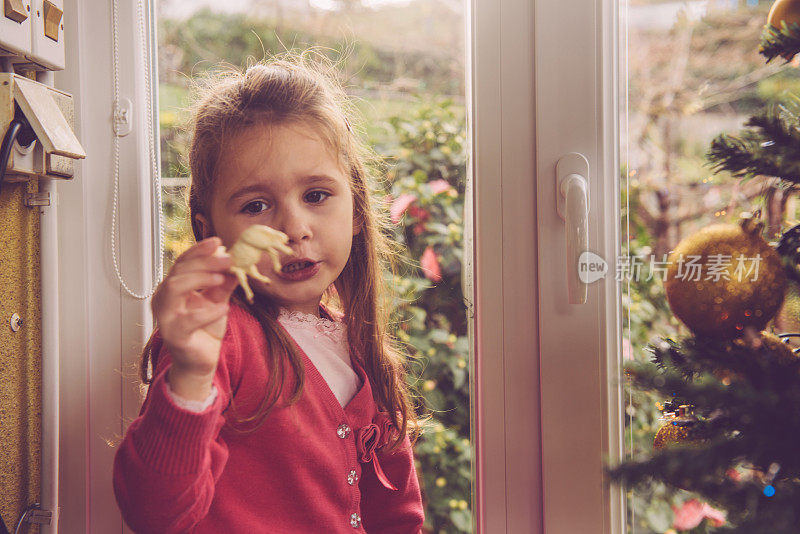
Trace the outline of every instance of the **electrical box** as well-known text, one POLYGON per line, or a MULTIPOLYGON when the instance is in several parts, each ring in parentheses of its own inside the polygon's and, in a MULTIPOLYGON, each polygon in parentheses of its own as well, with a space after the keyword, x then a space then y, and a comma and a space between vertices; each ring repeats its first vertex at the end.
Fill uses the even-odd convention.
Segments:
POLYGON ((35 136, 35 140, 26 146, 20 145, 19 141, 14 141, 6 169, 5 181, 22 181, 41 176, 56 178, 73 178, 73 160, 85 158, 86 154, 74 133, 74 111, 73 98, 69 94, 21 76, 9 73, 0 73, 0 132, 6 132, 13 119, 22 115, 35 136))
POLYGON ((24 57, 30 55, 32 42, 31 31, 31 0, 0 0, 3 5, 3 16, 0 20, 0 56, 9 57, 24 57))
POLYGON ((2 18, 0 22, 0 57, 6 58, 19 70, 63 70, 65 63, 63 7, 63 0, 0 0, 3 5, 2 18))
POLYGON ((63 34, 64 27, 63 18, 63 0, 31 0, 35 6, 35 15, 31 21, 32 43, 31 55, 29 57, 33 62, 50 70, 63 70, 65 65, 65 52, 63 34))

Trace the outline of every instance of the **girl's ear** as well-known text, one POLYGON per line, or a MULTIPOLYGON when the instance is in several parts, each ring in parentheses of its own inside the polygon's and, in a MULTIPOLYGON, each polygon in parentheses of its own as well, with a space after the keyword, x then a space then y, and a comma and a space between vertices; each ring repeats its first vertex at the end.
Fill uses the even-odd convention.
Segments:
POLYGON ((354 213, 353 218, 353 230, 352 235, 355 236, 359 234, 361 232, 362 228, 362 222, 361 218, 358 214, 354 213))
POLYGON ((194 217, 193 226, 196 230, 199 235, 198 241, 215 235, 214 231, 209 219, 202 214, 196 214, 194 217))

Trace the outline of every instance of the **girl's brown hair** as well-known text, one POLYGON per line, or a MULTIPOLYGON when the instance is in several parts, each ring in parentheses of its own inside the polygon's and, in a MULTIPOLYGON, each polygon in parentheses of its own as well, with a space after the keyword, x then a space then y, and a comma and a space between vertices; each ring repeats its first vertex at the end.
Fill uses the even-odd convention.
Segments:
MULTIPOLYGON (((198 83, 199 95, 193 108, 191 128, 189 211, 195 240, 204 238, 194 216, 201 214, 210 220, 210 204, 221 156, 240 133, 250 126, 301 123, 314 126, 331 148, 336 150, 349 173, 355 219, 361 230, 354 236, 349 259, 339 277, 323 296, 323 305, 342 314, 347 330, 351 353, 364 367, 380 409, 389 412, 399 433, 393 445, 399 444, 408 431, 415 440, 420 430, 406 378, 405 355, 388 331, 390 297, 384 276, 388 268, 393 272, 395 250, 387 235, 387 217, 376 209, 372 177, 368 171, 369 153, 354 132, 345 112, 349 110, 348 100, 333 74, 334 68, 326 62, 312 59, 306 54, 285 56, 251 65, 243 71, 230 67, 215 71, 198 83)), ((248 310, 261 324, 268 344, 267 361, 269 376, 262 402, 254 414, 237 419, 235 423, 247 423, 250 432, 260 425, 281 397, 286 379, 283 364, 289 363, 296 377, 288 402, 293 403, 300 397, 304 383, 303 363, 291 340, 277 322, 279 307, 266 296, 258 295, 252 306, 243 299, 238 287, 232 299, 248 310)), ((140 371, 142 380, 149 384, 148 367, 151 360, 154 370, 157 356, 151 352, 152 337, 143 351, 140 371)))

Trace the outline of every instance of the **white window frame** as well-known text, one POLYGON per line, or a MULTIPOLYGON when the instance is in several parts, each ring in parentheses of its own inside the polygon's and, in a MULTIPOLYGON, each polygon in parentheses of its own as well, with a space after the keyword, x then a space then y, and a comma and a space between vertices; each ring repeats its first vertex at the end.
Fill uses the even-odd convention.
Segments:
MULTIPOLYGON (((624 533, 621 491, 607 485, 602 474, 605 460, 621 455, 620 390, 613 380, 617 373, 620 341, 619 292, 613 275, 590 286, 587 305, 566 305, 563 223, 555 211, 554 164, 561 154, 581 151, 590 162, 590 248, 613 264, 619 247, 619 206, 615 51, 617 30, 615 0, 467 0, 469 134, 473 148, 469 169, 472 177, 466 208, 477 212, 466 232, 474 237, 474 248, 467 244, 464 279, 471 314, 474 469, 473 508, 477 534, 624 533)), ((67 70, 55 74, 55 86, 75 95, 77 132, 89 157, 78 166, 74 181, 59 186, 61 404, 60 409, 60 533, 125 532, 110 483, 114 450, 105 441, 119 439, 128 422, 138 414, 139 399, 131 381, 141 345, 150 333, 151 317, 148 303, 125 297, 116 280, 108 251, 113 183, 111 123, 112 67, 111 2, 107 0, 64 0, 67 70)), ((152 283, 154 231, 143 100, 145 93, 136 24, 120 24, 121 94, 134 102, 134 131, 121 142, 119 250, 125 278, 140 290, 152 283)), ((136 21, 136 0, 119 0, 120 20, 136 21)))
POLYGON ((616 534, 624 532, 625 513, 621 490, 606 483, 604 464, 622 457, 621 390, 619 382, 620 298, 613 267, 619 246, 619 214, 616 47, 618 30, 616 0, 472 0, 470 17, 472 166, 475 211, 474 234, 474 362, 473 412, 476 430, 476 482, 474 504, 479 533, 616 534), (589 286, 587 304, 569 304, 567 298, 564 224, 556 212, 555 163, 568 152, 580 152, 589 160, 589 249, 606 259, 612 270, 605 279, 589 286))
POLYGON ((618 39, 617 0, 537 0, 536 20, 537 176, 540 281, 549 280, 539 286, 541 396, 542 402, 542 450, 545 533, 597 532, 624 533, 625 514, 621 488, 607 485, 603 466, 622 457, 623 443, 621 377, 621 298, 614 272, 619 249, 619 206, 618 63, 616 54, 618 39), (587 304, 566 304, 565 226, 555 212, 555 163, 562 155, 572 151, 582 153, 589 160, 589 249, 607 260, 611 272, 602 280, 589 285, 587 304))

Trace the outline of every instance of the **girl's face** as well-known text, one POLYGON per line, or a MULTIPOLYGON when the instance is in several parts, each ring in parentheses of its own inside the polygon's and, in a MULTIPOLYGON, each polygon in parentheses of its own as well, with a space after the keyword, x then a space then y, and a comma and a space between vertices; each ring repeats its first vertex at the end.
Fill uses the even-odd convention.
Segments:
POLYGON ((268 284, 249 279, 254 291, 268 296, 289 310, 319 315, 319 303, 324 291, 337 279, 349 258, 353 237, 359 230, 353 215, 353 200, 348 176, 334 150, 309 126, 297 122, 275 126, 252 126, 239 135, 234 149, 223 155, 211 201, 210 221, 202 215, 196 215, 205 236, 218 235, 226 247, 231 247, 242 231, 254 224, 266 225, 288 234, 293 256, 281 255, 282 272, 275 273, 268 255, 263 255, 257 269, 273 281, 268 284))

